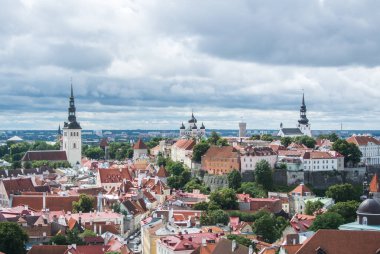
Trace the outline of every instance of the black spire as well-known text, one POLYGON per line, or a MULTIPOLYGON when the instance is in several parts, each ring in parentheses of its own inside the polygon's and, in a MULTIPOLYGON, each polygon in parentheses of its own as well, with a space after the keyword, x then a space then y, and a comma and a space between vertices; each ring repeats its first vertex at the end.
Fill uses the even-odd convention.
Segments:
POLYGON ((81 129, 81 128, 79 124, 76 119, 76 110, 74 98, 73 89, 72 83, 71 85, 71 95, 69 99, 68 117, 68 122, 69 120, 68 127, 70 129, 81 129))
POLYGON ((59 137, 61 134, 61 128, 59 123, 58 134, 59 137))
POLYGON ((302 104, 300 108, 300 119, 298 120, 299 124, 304 124, 304 125, 308 124, 309 121, 306 116, 307 109, 305 103, 304 94, 303 92, 302 100, 302 104))

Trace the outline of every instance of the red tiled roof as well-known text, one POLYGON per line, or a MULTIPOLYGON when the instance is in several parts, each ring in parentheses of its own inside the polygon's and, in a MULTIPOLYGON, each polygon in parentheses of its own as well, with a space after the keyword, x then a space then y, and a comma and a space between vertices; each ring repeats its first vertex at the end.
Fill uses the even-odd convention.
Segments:
POLYGON ((349 253, 352 254, 377 253, 380 247, 379 241, 380 237, 380 232, 374 231, 364 231, 342 230, 321 230, 323 229, 317 231, 314 235, 304 242, 302 247, 295 254, 304 254, 317 253, 318 249, 322 250, 326 253, 343 254, 349 253))
POLYGON ((364 146, 368 145, 369 142, 373 143, 377 145, 380 145, 380 141, 375 138, 371 136, 353 136, 345 140, 350 143, 353 143, 359 146, 364 146))
MULTIPOLYGON (((47 208, 51 211, 60 211, 64 210, 67 211, 72 211, 72 203, 79 200, 79 196, 57 196, 47 195, 46 198, 46 208, 47 208)), ((23 205, 27 205, 31 208, 38 211, 42 210, 43 206, 43 196, 39 195, 15 195, 14 197, 13 195, 12 207, 20 206, 23 205)), ((94 208, 96 208, 96 204, 95 205, 94 203, 94 208)), ((95 203, 96 203, 96 199, 95 198, 95 203)))
POLYGON ((309 227, 311 226, 314 221, 316 217, 311 215, 297 214, 295 214, 292 218, 290 222, 291 225, 294 230, 299 233, 307 231, 309 231, 309 227))
POLYGON ((33 185, 31 178, 15 178, 13 179, 3 179, 2 181, 6 190, 8 195, 11 194, 19 194, 22 192, 34 192, 36 191, 34 186, 33 185))
POLYGON ((305 193, 307 192, 312 193, 310 189, 306 186, 303 184, 301 184, 299 185, 289 193, 299 193, 302 195, 300 196, 304 196, 306 195, 305 193))
POLYGON ((64 254, 67 249, 67 245, 33 245, 31 249, 28 252, 28 254, 64 254))
POLYGON ((163 177, 161 178, 168 177, 169 177, 169 174, 166 170, 164 166, 161 166, 158 171, 157 174, 158 177, 163 177))
POLYGON ((380 187, 379 180, 377 174, 376 174, 372 177, 369 187, 369 191, 372 192, 380 192, 380 187))
POLYGON ((143 141, 139 138, 137 142, 134 144, 133 149, 148 149, 148 148, 143 141))
POLYGON ((238 156, 238 152, 234 147, 230 146, 221 146, 223 147, 215 146, 211 146, 202 158, 237 158, 238 156))
POLYGON ((27 151, 24 156, 23 155, 22 161, 39 161, 43 160, 52 161, 67 161, 67 156, 65 151, 55 150, 47 150, 43 151, 27 151))
POLYGON ((175 143, 172 145, 180 149, 187 150, 192 150, 196 143, 194 140, 190 139, 190 140, 185 139, 181 139, 179 140, 175 143))
POLYGON ((130 180, 131 182, 132 178, 128 168, 124 168, 120 169, 116 168, 111 168, 107 169, 98 169, 98 172, 100 177, 101 183, 122 183, 124 179, 130 180))
POLYGON ((109 247, 107 244, 106 246, 102 245, 79 245, 75 247, 77 248, 72 248, 70 245, 69 247, 65 253, 66 254, 104 254, 109 251, 109 247))

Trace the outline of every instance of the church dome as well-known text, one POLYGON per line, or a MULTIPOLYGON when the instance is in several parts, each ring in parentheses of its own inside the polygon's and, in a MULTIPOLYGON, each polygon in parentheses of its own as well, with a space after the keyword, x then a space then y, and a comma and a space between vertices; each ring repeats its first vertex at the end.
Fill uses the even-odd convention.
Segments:
POLYGON ((180 128, 181 129, 185 129, 185 127, 183 123, 182 124, 180 128))
POLYGON ((357 211, 358 214, 379 214, 380 216, 380 204, 376 201, 373 199, 369 198, 369 199, 364 200, 360 205, 357 211))
POLYGON ((200 128, 201 129, 205 129, 205 127, 203 123, 202 124, 200 128))

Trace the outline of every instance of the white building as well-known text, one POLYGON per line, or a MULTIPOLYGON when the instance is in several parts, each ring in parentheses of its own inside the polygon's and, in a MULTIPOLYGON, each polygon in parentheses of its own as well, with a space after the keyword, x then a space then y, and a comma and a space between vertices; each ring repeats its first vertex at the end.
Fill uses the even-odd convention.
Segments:
POLYGON ((311 126, 308 119, 306 115, 307 109, 305 104, 304 93, 302 99, 302 104, 300 108, 300 118, 296 127, 297 128, 283 128, 282 122, 280 125, 280 129, 278 135, 278 136, 285 137, 292 137, 301 136, 305 135, 310 137, 312 136, 311 131, 311 126))
POLYGON ((264 160, 268 162, 273 169, 277 161, 277 155, 271 148, 267 147, 259 147, 247 146, 249 147, 245 147, 241 154, 240 158, 241 162, 241 172, 243 173, 248 170, 251 171, 255 170, 256 165, 259 161, 264 160))
POLYGON ((139 138, 137 142, 134 144, 133 149, 133 159, 135 160, 141 158, 147 158, 148 154, 148 148, 143 141, 139 138))
POLYGON ((304 171, 330 171, 337 170, 339 171, 344 170, 344 156, 337 152, 333 151, 312 151, 308 152, 305 152, 303 156, 303 165, 304 171))
POLYGON ((82 129, 80 125, 76 119, 76 109, 74 101, 73 88, 71 84, 71 93, 69 106, 68 111, 68 122, 64 122, 62 141, 62 150, 66 151, 67 157, 68 162, 73 166, 81 164, 82 143, 81 138, 81 133, 82 129))
MULTIPOLYGON (((290 166, 297 161, 296 165, 298 169, 298 161, 299 159, 301 163, 299 166, 299 170, 308 171, 323 171, 344 170, 344 156, 339 153, 335 151, 329 151, 307 150, 278 150, 278 163, 284 163, 288 166, 288 162, 292 162, 289 165, 290 166)), ((298 170, 297 169, 289 168, 294 171, 298 170)))
POLYGON ((190 140, 185 139, 181 139, 176 142, 176 143, 172 145, 171 150, 171 159, 174 161, 178 162, 182 162, 187 166, 192 169, 192 157, 193 147, 194 147, 196 143, 194 140, 190 139, 190 140))
POLYGON ((206 130, 204 125, 202 122, 202 124, 198 129, 197 123, 197 119, 195 118, 193 112, 191 118, 188 122, 189 124, 187 128, 185 126, 182 122, 182 124, 180 128, 180 137, 188 139, 189 138, 195 138, 200 139, 206 135, 206 130))
POLYGON ((357 136, 355 135, 347 139, 347 142, 352 143, 353 143, 359 147, 359 149, 362 153, 361 162, 366 164, 369 165, 380 165, 380 141, 377 139, 371 136, 365 135, 361 136, 357 136))
POLYGON ((301 213, 303 214, 305 210, 306 203, 308 200, 316 197, 311 191, 308 187, 303 184, 300 184, 293 190, 289 193, 290 212, 293 216, 296 213, 301 213))

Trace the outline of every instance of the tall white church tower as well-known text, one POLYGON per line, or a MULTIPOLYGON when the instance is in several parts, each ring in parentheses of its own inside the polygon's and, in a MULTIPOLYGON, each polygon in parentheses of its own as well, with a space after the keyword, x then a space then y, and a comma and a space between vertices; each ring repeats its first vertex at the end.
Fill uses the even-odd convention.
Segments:
POLYGON ((76 121, 76 109, 74 101, 73 88, 71 84, 71 95, 69 99, 68 118, 68 122, 64 122, 62 141, 62 150, 66 151, 67 158, 69 163, 73 166, 80 165, 81 163, 81 151, 82 146, 81 133, 81 128, 80 124, 76 121))
POLYGON ((297 126, 303 134, 308 136, 310 137, 312 136, 311 131, 311 126, 308 119, 306 115, 307 110, 304 97, 304 94, 303 94, 301 107, 300 108, 300 119, 298 120, 298 124, 297 126))

